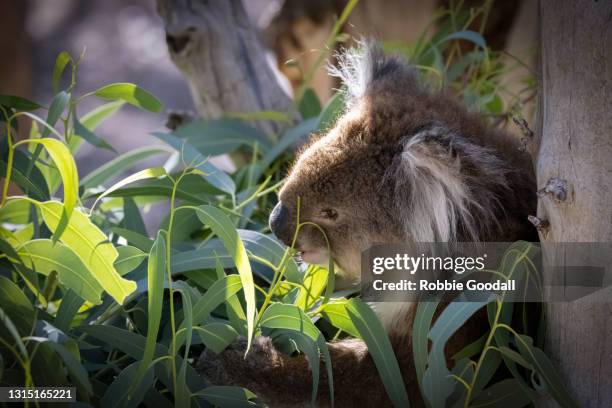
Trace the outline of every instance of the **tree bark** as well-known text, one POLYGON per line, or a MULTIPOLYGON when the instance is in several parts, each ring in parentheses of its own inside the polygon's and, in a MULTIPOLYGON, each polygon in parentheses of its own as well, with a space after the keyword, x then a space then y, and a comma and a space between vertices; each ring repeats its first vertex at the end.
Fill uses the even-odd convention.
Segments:
MULTIPOLYGON (((261 111, 277 111, 287 114, 291 121, 299 118, 291 99, 279 84, 279 75, 274 71, 256 30, 248 19, 240 0, 157 0, 158 11, 164 22, 169 53, 173 61, 185 76, 189 84, 197 111, 204 118, 218 118, 230 114, 251 113, 261 111)), ((258 120, 253 123, 269 135, 277 135, 290 123, 267 120, 258 120)))
MULTIPOLYGON (((541 99, 540 116, 541 136, 536 163, 538 186, 543 189, 538 205, 538 219, 548 221, 548 226, 539 230, 542 242, 612 242, 612 111, 609 106, 612 92, 612 3, 604 1, 570 0, 540 0, 541 29, 541 99)), ((602 290, 588 297, 569 303, 547 303, 546 346, 574 398, 581 407, 612 407, 612 302, 611 291, 602 290)), ((548 400, 547 405, 556 405, 548 400)))

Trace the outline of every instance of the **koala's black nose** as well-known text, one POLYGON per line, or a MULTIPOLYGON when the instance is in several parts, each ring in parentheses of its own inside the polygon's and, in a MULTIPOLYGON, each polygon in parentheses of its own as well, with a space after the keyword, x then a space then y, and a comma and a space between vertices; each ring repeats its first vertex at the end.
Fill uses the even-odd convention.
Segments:
POLYGON ((170 50, 174 53, 178 54, 185 49, 188 43, 190 42, 193 32, 195 32, 195 28, 190 27, 185 30, 180 32, 172 33, 174 32, 166 32, 166 41, 170 50))
POLYGON ((288 230, 289 212, 287 208, 283 203, 279 201, 272 211, 269 218, 269 225, 274 235, 282 241, 289 245, 291 240, 291 235, 288 230))

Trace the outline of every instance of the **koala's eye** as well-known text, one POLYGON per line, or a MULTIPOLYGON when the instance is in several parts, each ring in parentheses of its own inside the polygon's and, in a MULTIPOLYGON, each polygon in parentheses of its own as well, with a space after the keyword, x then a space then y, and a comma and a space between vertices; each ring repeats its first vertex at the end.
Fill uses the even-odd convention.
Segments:
POLYGON ((338 216, 338 215, 337 211, 331 208, 328 208, 321 210, 320 215, 323 218, 329 220, 336 220, 338 216))

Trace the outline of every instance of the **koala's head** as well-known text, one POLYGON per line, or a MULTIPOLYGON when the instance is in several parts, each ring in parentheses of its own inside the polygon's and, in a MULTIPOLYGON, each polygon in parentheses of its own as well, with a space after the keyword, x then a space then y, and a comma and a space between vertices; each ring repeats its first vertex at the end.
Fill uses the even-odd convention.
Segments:
POLYGON ((499 213, 499 196, 507 187, 507 166, 494 150, 482 144, 487 131, 479 121, 446 95, 431 93, 419 83, 415 70, 398 58, 386 56, 376 47, 367 46, 358 51, 349 51, 340 57, 340 68, 334 71, 342 79, 347 90, 347 110, 331 130, 312 141, 298 156, 279 195, 279 202, 270 215, 271 230, 280 239, 290 246, 298 223, 305 223, 300 230, 295 245, 306 262, 322 263, 326 261, 327 247, 323 232, 328 239, 334 261, 353 281, 357 281, 360 273, 361 252, 376 243, 425 242, 481 239, 499 213))

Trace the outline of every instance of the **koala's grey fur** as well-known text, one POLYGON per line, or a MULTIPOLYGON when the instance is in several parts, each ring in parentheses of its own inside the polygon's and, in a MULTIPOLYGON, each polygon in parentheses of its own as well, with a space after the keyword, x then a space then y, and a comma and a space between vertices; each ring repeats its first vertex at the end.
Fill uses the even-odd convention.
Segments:
MULTIPOLYGON (((340 59, 340 67, 333 72, 341 77, 347 89, 347 111, 327 133, 317 138, 300 153, 279 195, 280 200, 290 213, 289 221, 274 232, 286 242, 296 226, 297 201, 300 197, 300 222, 310 221, 322 227, 330 243, 332 257, 342 271, 341 279, 346 285, 359 282, 361 252, 375 243, 538 240, 536 233, 526 217, 535 211, 536 199, 534 177, 529 157, 519 151, 517 140, 486 125, 477 115, 470 113, 449 94, 431 92, 418 81, 417 71, 398 58, 385 55, 377 48, 367 44, 362 50, 346 52, 340 59)), ((244 361, 241 350, 232 349, 217 356, 206 352, 200 360, 200 371, 214 383, 246 386, 272 406, 307 405, 310 399, 311 375, 304 356, 288 357, 275 350, 269 339, 260 339, 244 361)), ((336 406, 390 406, 389 400, 364 343, 354 340, 329 343, 332 358, 336 406)), ((414 371, 410 338, 415 306, 407 303, 378 309, 395 351, 413 406, 421 404, 414 371)), ((326 242, 318 229, 305 227, 300 232, 296 246, 307 255, 314 256, 325 252, 326 242)), ((448 346, 451 350, 466 345, 479 329, 476 325, 459 330, 448 346)), ((321 377, 318 395, 321 406, 329 404, 324 365, 320 367, 321 377)))

